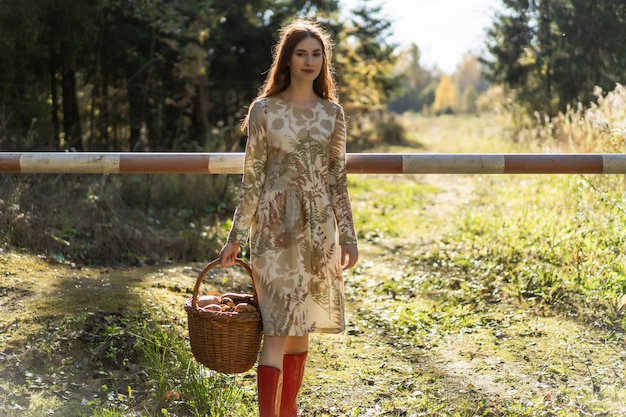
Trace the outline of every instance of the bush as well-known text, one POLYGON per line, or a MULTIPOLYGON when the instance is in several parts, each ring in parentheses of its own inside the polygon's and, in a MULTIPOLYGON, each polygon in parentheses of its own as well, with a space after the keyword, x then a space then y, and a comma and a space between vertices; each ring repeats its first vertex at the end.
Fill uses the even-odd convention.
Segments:
POLYGON ((406 144, 406 132, 403 125, 398 119, 396 114, 384 111, 373 112, 348 118, 349 132, 348 147, 348 151, 353 152, 361 151, 373 148, 382 144, 393 145, 402 145, 406 144))

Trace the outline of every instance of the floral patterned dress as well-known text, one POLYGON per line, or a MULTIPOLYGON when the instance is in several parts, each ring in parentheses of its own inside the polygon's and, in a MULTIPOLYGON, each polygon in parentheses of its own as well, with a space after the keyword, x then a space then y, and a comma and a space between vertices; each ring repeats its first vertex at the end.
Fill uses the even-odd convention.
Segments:
POLYGON ((293 106, 279 96, 255 100, 250 111, 242 188, 228 240, 243 246, 250 241, 252 268, 260 306, 265 334, 269 336, 301 336, 311 332, 338 333, 344 330, 344 299, 340 244, 357 244, 347 186, 345 163, 346 130, 343 108, 338 104, 320 98, 311 109, 301 109, 293 106))

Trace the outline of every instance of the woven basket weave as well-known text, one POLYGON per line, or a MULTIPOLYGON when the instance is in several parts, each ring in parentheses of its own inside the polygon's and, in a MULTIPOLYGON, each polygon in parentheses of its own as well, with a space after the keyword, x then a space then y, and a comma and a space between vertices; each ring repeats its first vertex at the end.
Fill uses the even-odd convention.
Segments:
MULTIPOLYGON (((252 303, 257 308, 257 312, 226 312, 202 311, 197 305, 199 290, 203 279, 209 270, 220 264, 218 258, 207 264, 199 275, 191 297, 186 301, 185 308, 187 313, 190 344, 192 353, 198 362, 215 371, 227 374, 234 374, 246 372, 253 367, 258 357, 262 335, 262 328, 261 315, 258 309, 258 303, 255 288, 252 303)), ((245 261, 236 258, 236 263, 243 267, 252 280, 252 269, 245 261)))

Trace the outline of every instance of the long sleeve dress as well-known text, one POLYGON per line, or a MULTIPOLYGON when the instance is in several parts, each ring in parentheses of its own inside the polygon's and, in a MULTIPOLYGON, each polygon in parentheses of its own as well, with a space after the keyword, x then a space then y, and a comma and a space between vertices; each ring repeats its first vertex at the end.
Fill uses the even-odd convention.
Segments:
POLYGON ((264 333, 269 336, 301 336, 311 332, 338 333, 344 331, 344 298, 340 244, 357 244, 347 186, 345 163, 346 130, 343 109, 339 104, 320 98, 311 109, 301 109, 293 106, 279 96, 257 99, 251 106, 248 122, 248 134, 240 199, 234 214, 228 240, 243 246, 249 241, 251 263, 262 317, 264 333))

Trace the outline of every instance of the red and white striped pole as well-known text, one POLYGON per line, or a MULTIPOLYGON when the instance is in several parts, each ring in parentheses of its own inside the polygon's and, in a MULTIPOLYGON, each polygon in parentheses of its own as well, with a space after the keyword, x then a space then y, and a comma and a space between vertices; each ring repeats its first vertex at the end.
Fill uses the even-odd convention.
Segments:
MULTIPOLYGON (((444 153, 398 154, 353 153, 347 155, 347 169, 349 173, 358 174, 557 174, 626 174, 626 154, 538 154, 534 153, 512 154, 450 154, 444 153)), ((45 174, 59 173, 84 174, 242 174, 244 153, 148 153, 40 152, 0 152, 0 173, 45 174)))

